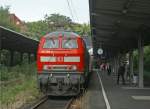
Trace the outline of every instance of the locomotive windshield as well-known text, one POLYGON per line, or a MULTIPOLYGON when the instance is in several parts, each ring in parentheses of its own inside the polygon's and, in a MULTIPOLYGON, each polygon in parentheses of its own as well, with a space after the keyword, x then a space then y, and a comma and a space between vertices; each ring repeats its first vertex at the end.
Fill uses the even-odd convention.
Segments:
POLYGON ((58 48, 59 47, 59 43, 57 39, 46 39, 45 44, 44 42, 43 48, 58 48))
POLYGON ((62 48, 78 48, 77 41, 76 39, 63 39, 62 42, 62 48))

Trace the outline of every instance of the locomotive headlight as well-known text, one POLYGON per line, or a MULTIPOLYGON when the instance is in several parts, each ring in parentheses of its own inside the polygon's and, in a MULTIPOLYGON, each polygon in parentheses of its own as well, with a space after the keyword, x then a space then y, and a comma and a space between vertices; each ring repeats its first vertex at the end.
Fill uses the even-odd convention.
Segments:
POLYGON ((73 57, 69 56, 68 57, 64 57, 64 62, 80 62, 80 57, 78 56, 71 56, 73 57))
POLYGON ((52 77, 53 76, 51 72, 50 77, 52 77))
POLYGON ((44 65, 43 68, 43 70, 48 70, 47 65, 44 65))
POLYGON ((67 74, 68 79, 70 76, 70 74, 67 74))
POLYGON ((43 70, 52 70, 53 69, 52 66, 48 65, 44 65, 43 68, 43 70))
POLYGON ((56 62, 56 57, 46 56, 41 56, 40 59, 41 62, 56 62))
POLYGON ((75 65, 73 65, 72 68, 72 70, 77 70, 77 66, 75 65))

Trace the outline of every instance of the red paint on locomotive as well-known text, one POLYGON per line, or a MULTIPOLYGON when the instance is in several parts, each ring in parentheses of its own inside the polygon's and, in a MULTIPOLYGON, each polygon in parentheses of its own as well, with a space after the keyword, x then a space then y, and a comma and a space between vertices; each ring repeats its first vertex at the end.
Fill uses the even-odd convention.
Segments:
POLYGON ((70 91, 70 95, 76 95, 83 89, 88 77, 89 73, 89 54, 87 51, 86 46, 82 38, 78 35, 72 32, 53 32, 51 33, 46 35, 41 38, 37 54, 37 61, 38 77, 38 81, 40 89, 45 93, 45 92, 49 94, 50 95, 60 95, 69 94, 70 91))
POLYGON ((69 40, 72 39, 77 41, 77 46, 79 47, 75 48, 62 48, 62 40, 67 39, 65 36, 63 38, 61 34, 60 35, 58 38, 51 36, 49 39, 48 35, 46 38, 46 36, 42 37, 39 45, 37 59, 37 66, 39 75, 41 73, 42 73, 44 65, 75 65, 77 67, 77 71, 81 72, 82 74, 84 71, 84 52, 85 46, 83 41, 81 37, 79 36, 71 36, 69 39, 69 40), (46 41, 47 40, 51 39, 49 40, 53 39, 52 40, 54 39, 58 40, 59 47, 57 48, 43 48, 43 46, 46 41), (41 62, 41 58, 42 56, 49 57, 55 57, 56 59, 56 61, 54 62, 41 62), (71 62, 71 59, 70 62, 64 62, 64 58, 67 57, 79 57, 79 62, 71 62))

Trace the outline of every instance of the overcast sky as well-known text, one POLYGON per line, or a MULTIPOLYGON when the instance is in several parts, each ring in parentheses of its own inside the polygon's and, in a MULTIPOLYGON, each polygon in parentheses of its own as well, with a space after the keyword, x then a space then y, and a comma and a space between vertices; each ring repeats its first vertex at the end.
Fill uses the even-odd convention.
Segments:
POLYGON ((72 17, 67 4, 67 0, 0 0, 0 6, 10 6, 10 11, 11 13, 15 13, 21 20, 28 21, 36 21, 44 18, 44 15, 47 14, 58 13, 67 16, 69 16, 73 21, 81 23, 89 23, 89 6, 88 1, 90 0, 68 0, 70 4, 73 8, 72 7, 73 19, 72 17))

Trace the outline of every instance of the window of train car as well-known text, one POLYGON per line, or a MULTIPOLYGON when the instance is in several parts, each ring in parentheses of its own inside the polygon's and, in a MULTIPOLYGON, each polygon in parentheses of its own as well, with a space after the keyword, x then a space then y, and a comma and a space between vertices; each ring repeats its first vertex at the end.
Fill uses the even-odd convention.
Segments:
POLYGON ((73 47, 73 49, 78 48, 77 40, 76 39, 72 39, 68 38, 70 39, 63 39, 62 42, 62 48, 68 49, 72 49, 73 47))
POLYGON ((44 42, 43 48, 58 48, 59 46, 59 41, 56 39, 46 39, 45 44, 44 42))

